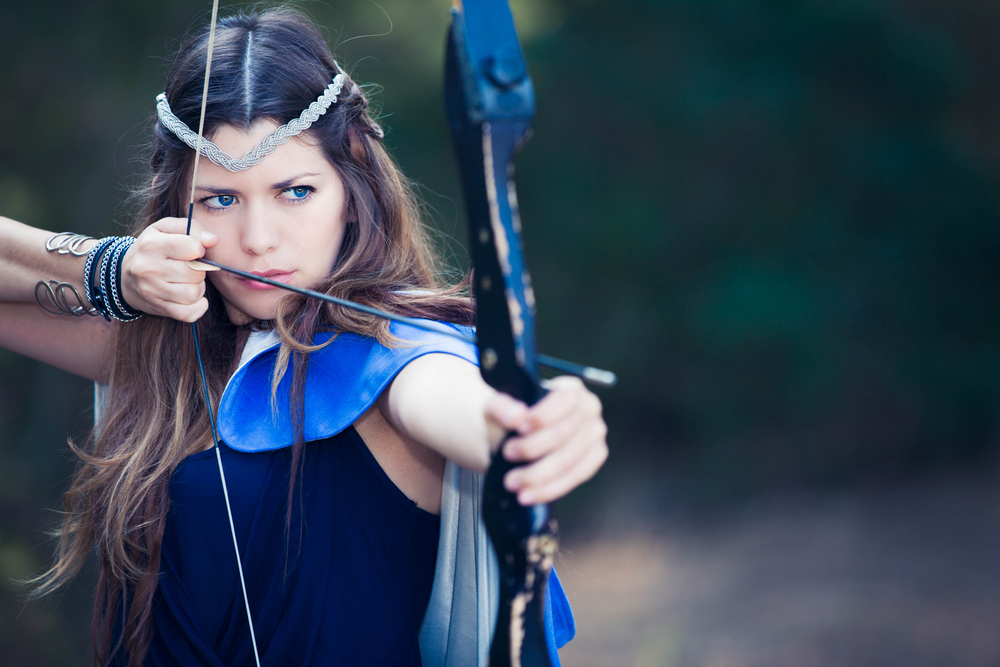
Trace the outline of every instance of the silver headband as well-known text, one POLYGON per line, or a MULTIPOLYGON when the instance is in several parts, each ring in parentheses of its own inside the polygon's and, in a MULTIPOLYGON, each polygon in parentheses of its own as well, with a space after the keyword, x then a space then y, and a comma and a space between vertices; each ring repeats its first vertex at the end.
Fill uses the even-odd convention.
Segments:
MULTIPOLYGON (((204 136, 201 141, 201 154, 216 164, 232 172, 240 172, 258 164, 278 147, 310 127, 336 100, 345 82, 345 75, 341 73, 335 76, 332 82, 315 101, 310 104, 298 117, 281 126, 266 137, 240 159, 233 158, 204 136)), ((163 125, 194 150, 198 147, 198 135, 172 113, 164 92, 156 97, 158 118, 163 125)))

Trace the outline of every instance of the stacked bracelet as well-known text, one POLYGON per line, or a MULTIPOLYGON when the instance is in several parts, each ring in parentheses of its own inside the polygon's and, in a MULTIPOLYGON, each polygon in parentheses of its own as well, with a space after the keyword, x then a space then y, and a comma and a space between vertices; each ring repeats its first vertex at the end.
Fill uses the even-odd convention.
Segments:
POLYGON ((126 322, 135 320, 142 316, 143 312, 132 309, 125 301, 121 293, 121 272, 124 255, 135 241, 134 237, 124 237, 108 251, 110 271, 102 271, 102 278, 105 288, 106 301, 112 317, 120 321, 126 322), (111 298, 106 298, 109 293, 111 298))
POLYGON ((99 296, 94 290, 93 272, 98 259, 111 243, 115 242, 115 237, 105 237, 97 242, 88 253, 84 271, 84 284, 87 298, 94 308, 103 315, 106 320, 111 321, 103 304, 103 294, 99 296))
POLYGON ((84 282, 88 299, 97 311, 109 321, 113 318, 119 321, 128 322, 140 318, 143 313, 130 307, 126 302, 121 292, 121 272, 123 256, 135 241, 134 237, 106 237, 99 240, 88 253, 84 273, 84 282))

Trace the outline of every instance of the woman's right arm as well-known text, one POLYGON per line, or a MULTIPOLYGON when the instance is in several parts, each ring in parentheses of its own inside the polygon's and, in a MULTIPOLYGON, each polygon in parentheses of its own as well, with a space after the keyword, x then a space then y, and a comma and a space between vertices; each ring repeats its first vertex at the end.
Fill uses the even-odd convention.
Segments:
MULTIPOLYGON (((89 307, 83 283, 86 258, 46 251, 45 244, 55 233, 28 226, 0 216, 0 346, 95 381, 107 382, 110 369, 113 325, 100 316, 67 316, 46 312, 36 301, 35 289, 40 280, 71 284, 79 294, 83 305, 89 307)), ((216 236, 203 231, 195 220, 192 236, 186 235, 187 220, 178 218, 165 218, 146 228, 125 255, 122 264, 122 296, 128 305, 146 313, 192 322, 200 318, 208 307, 205 297, 204 272, 186 267, 185 261, 199 258, 219 240, 216 236)), ((79 250, 88 251, 97 241, 87 241, 79 250)))
MULTIPOLYGON (((83 287, 84 257, 48 252, 44 245, 55 233, 25 225, 0 216, 0 346, 81 376, 100 381, 107 381, 112 325, 100 317, 83 316, 75 317, 46 313, 35 299, 35 287, 38 282, 52 280, 73 285, 80 294, 85 306, 89 306, 83 287)), ((87 241, 80 249, 88 250, 95 241, 87 241)))

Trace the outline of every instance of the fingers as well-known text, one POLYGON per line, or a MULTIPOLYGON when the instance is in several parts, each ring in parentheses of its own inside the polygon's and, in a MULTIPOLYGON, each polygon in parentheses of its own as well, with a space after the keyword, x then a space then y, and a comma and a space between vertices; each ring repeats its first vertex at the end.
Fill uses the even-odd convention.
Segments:
POLYGON ((599 399, 585 387, 577 377, 561 376, 550 381, 551 391, 535 405, 514 425, 507 425, 510 430, 515 430, 523 436, 512 440, 505 445, 504 452, 505 458, 512 461, 525 461, 537 459, 551 452, 574 433, 586 421, 601 418, 602 407, 599 399))
POLYGON ((592 478, 608 458, 608 450, 606 444, 599 446, 587 447, 581 457, 572 462, 569 467, 554 474, 550 471, 540 469, 547 459, 532 465, 519 468, 512 471, 505 477, 505 487, 517 494, 518 502, 525 506, 552 502, 564 496, 577 487, 592 478), (508 479, 517 474, 512 481, 508 479))
POLYGON ((521 434, 504 444, 503 455, 510 461, 534 461, 511 471, 504 478, 505 487, 518 495, 519 502, 523 505, 550 502, 561 497, 592 477, 607 459, 608 450, 606 442, 607 428, 603 419, 600 400, 576 378, 562 377, 552 381, 552 391, 531 409, 506 395, 491 404, 488 413, 508 430, 521 434))
POLYGON ((196 221, 192 221, 192 236, 187 236, 187 220, 180 218, 165 218, 144 229, 122 260, 122 291, 127 303, 131 306, 148 313, 188 322, 196 321, 207 311, 208 303, 205 297, 205 272, 193 269, 184 263, 203 257, 206 249, 218 244, 218 237, 199 226, 196 221))
POLYGON ((528 415, 529 411, 527 406, 522 402, 517 400, 506 394, 498 393, 489 399, 486 406, 486 415, 502 427, 506 431, 517 431, 528 415))
POLYGON ((204 256, 206 248, 214 247, 218 242, 218 236, 202 228, 196 220, 192 220, 191 235, 187 235, 187 220, 182 218, 164 218, 143 230, 137 239, 137 244, 143 245, 144 249, 161 257, 179 261, 195 260, 204 256))

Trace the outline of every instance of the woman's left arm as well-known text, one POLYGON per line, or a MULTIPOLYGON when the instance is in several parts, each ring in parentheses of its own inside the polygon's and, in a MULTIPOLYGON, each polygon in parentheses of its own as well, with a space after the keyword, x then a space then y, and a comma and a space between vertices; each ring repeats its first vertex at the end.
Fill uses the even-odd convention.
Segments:
POLYGON ((379 408, 391 424, 403 434, 427 446, 464 467, 480 471, 488 468, 492 451, 497 447, 505 432, 513 431, 519 434, 505 443, 503 454, 508 460, 527 462, 505 475, 505 486, 516 493, 522 505, 550 502, 564 495, 592 477, 607 458, 606 430, 599 399, 576 378, 560 377, 550 381, 548 395, 531 407, 495 390, 484 382, 475 366, 460 358, 445 354, 428 354, 414 360, 402 370, 379 400, 379 408))

